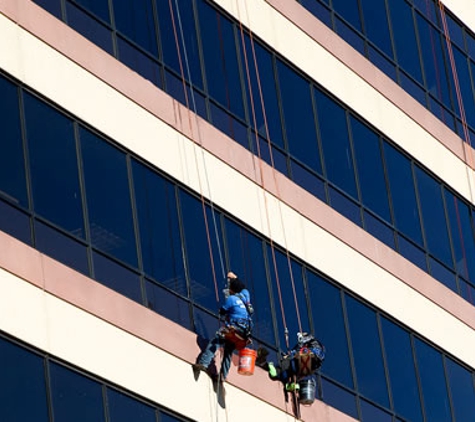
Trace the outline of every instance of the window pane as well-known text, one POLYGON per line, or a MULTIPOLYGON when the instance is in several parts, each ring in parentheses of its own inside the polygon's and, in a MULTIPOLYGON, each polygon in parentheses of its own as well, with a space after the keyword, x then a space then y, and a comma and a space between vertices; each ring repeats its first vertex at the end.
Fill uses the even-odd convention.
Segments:
POLYGON ((109 417, 109 422, 128 422, 132 421, 137 422, 155 422, 155 409, 145 404, 111 388, 107 388, 107 394, 109 417))
POLYGON ((389 210, 388 194, 382 161, 379 137, 372 131, 358 120, 351 116, 351 128, 359 179, 360 188, 362 197, 363 204, 376 213, 385 220, 389 222, 391 221, 389 210))
POLYGON ((446 362, 447 373, 452 401, 452 407, 456 422, 471 422, 475 413, 475 395, 473 374, 447 357, 446 362))
POLYGON ((321 340, 328 352, 322 365, 321 372, 353 389, 353 384, 349 357, 348 342, 345 327, 340 290, 330 284, 323 279, 312 272, 307 271, 307 281, 309 292, 314 326, 315 336, 321 340))
POLYGON ((22 422, 26 421, 45 422, 49 421, 44 372, 44 360, 40 357, 2 338, 0 344, 0 420, 7 422, 22 422))
POLYGON ((211 311, 216 312, 218 308, 218 303, 222 298, 221 291, 224 285, 224 279, 225 274, 220 271, 220 263, 216 241, 215 225, 213 223, 213 216, 210 208, 206 204, 205 208, 206 216, 204 215, 202 202, 184 191, 179 191, 181 206, 181 210, 183 221, 183 229, 185 237, 185 245, 189 270, 191 295, 194 301, 205 307, 211 311), (212 242, 210 246, 208 242, 208 239, 212 242))
POLYGON ((115 21, 117 29, 123 34, 153 55, 158 56, 157 45, 157 40, 154 16, 152 4, 152 0, 114 0, 113 4, 115 21))
POLYGON ((427 421, 451 422, 450 407, 449 399, 447 393, 446 381, 444 371, 441 353, 437 351, 427 344, 416 338, 415 346, 423 399, 425 413, 427 421))
POLYGON ((236 273, 245 283, 251 294, 251 301, 254 307, 254 311, 253 320, 254 324, 253 335, 271 344, 275 344, 275 337, 268 284, 263 251, 263 241, 252 234, 231 220, 225 219, 225 224, 228 254, 230 263, 230 269, 236 273))
POLYGON ((32 243, 31 236, 30 219, 27 214, 8 204, 1 200, 0 201, 0 230, 1 230, 13 236, 24 243, 30 244, 32 243))
POLYGON ((133 266, 137 266, 137 259, 128 180, 126 158, 124 154, 87 130, 81 129, 81 140, 89 220, 92 244, 99 249, 129 263, 133 266))
POLYGON ((346 390, 322 378, 322 384, 323 398, 324 402, 351 416, 356 419, 358 419, 358 411, 356 405, 356 400, 354 395, 346 390))
POLYGON ((440 184, 418 167, 416 167, 416 177, 422 213, 422 218, 428 251, 436 257, 451 267, 453 265, 452 260, 450 244, 447 227, 447 222, 445 214, 445 209, 442 197, 442 193, 440 184))
POLYGON ((210 96, 235 114, 244 119, 243 96, 237 58, 236 43, 234 35, 234 28, 230 21, 202 0, 198 4, 203 53, 209 92, 210 96))
POLYGON ((76 236, 84 238, 84 227, 81 194, 79 180, 77 156, 73 122, 57 111, 30 95, 25 94, 25 105, 26 121, 34 205, 36 212, 76 236))
POLYGON ((394 410, 399 415, 406 419, 414 422, 418 422, 422 421, 421 405, 418 385, 415 371, 414 360, 409 333, 385 318, 381 318, 381 323, 384 341, 384 345, 387 362, 389 381, 392 394, 394 410))
POLYGON ((376 313, 352 297, 346 295, 346 300, 348 316, 355 367, 359 391, 366 397, 386 407, 389 406, 388 394, 378 326, 376 313))
POLYGON ((77 3, 81 5, 88 10, 108 23, 110 21, 109 16, 109 7, 108 0, 73 0, 77 3))
POLYGON ((361 27, 359 7, 358 4, 358 0, 332 0, 333 9, 340 15, 346 19, 350 23, 358 30, 361 31, 362 27, 361 27))
POLYGON ((384 142, 384 150, 393 208, 396 228, 402 232, 420 245, 422 245, 422 238, 419 214, 415 194, 414 182, 412 174, 411 163, 409 160, 386 142, 384 142))
POLYGON ((100 384, 79 374, 59 365, 55 363, 51 363, 50 368, 52 404, 53 413, 55 422, 104 422, 104 412, 102 394, 102 388, 100 384))
POLYGON ((348 136, 348 129, 345 110, 328 97, 320 92, 316 91, 318 115, 318 120, 320 129, 325 168, 329 181, 335 184, 354 198, 357 198, 353 159, 348 136))
POLYGON ((0 154, 0 195, 4 198, 24 207, 28 207, 28 203, 25 176, 25 169, 20 122, 18 91, 16 86, 0 76, 0 124, 2 128, 2 154, 0 154))
POLYGON ((384 1, 362 0, 362 10, 365 22, 365 29, 367 37, 373 42, 385 53, 393 59, 393 55, 389 30, 389 24, 388 17, 384 1))
POLYGON ((389 0, 388 3, 390 11, 393 34, 396 52, 397 63, 415 79, 422 84, 422 76, 420 66, 418 47, 416 41, 412 11, 411 7, 403 0, 389 0))
POLYGON ((321 168, 320 156, 318 147, 315 123, 311 96, 310 83, 282 62, 278 61, 277 66, 283 113, 284 124, 287 137, 288 146, 290 154, 298 159, 320 174, 322 173, 321 168))
POLYGON ((175 189, 173 185, 164 178, 134 160, 132 163, 138 223, 140 233, 142 260, 145 273, 164 285, 182 295, 186 295, 186 285, 184 265, 182 253, 182 243, 180 237, 175 189))

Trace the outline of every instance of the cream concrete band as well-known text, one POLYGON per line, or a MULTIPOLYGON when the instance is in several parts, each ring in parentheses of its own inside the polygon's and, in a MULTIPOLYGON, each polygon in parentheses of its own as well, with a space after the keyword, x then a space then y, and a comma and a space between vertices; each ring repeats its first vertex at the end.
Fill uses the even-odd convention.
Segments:
POLYGON ((442 2, 447 10, 455 14, 471 31, 475 33, 475 2, 471 0, 443 0, 442 2))
MULTIPOLYGON (((242 21, 245 26, 312 78, 326 88, 397 144, 443 179, 470 202, 475 196, 475 187, 473 171, 469 171, 461 160, 399 108, 332 54, 277 11, 264 0, 212 0, 236 18, 242 21)), ((375 77, 386 78, 389 85, 395 83, 375 68, 375 77)), ((474 10, 473 1, 470 9, 474 10)))
MULTIPOLYGON (((208 152, 202 150, 194 143, 112 88, 20 28, 0 14, 0 50, 4 52, 0 57, 0 67, 109 136, 187 185, 209 198, 212 191, 212 201, 225 209, 230 210, 247 224, 285 246, 294 254, 367 299, 471 366, 475 368, 475 358, 471 351, 475 346, 475 332, 462 322, 427 299, 386 271, 364 257, 360 253, 305 218, 295 210, 267 194, 257 185, 208 152), (281 221, 280 214, 286 223, 285 233, 281 226, 281 221)), ((461 190, 467 190, 463 180, 455 170, 450 172, 451 178, 462 179, 458 185, 461 190)), ((464 170, 459 161, 457 168, 464 170)), ((450 162, 450 155, 446 154, 445 158, 450 162)))

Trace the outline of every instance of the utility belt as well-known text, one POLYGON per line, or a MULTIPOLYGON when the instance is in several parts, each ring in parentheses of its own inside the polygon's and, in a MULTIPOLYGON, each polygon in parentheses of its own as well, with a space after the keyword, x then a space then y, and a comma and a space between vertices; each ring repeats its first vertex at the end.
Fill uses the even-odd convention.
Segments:
POLYGON ((234 344, 236 349, 239 350, 244 348, 251 343, 250 334, 249 323, 236 320, 232 321, 234 322, 227 322, 219 331, 219 335, 226 340, 234 344))

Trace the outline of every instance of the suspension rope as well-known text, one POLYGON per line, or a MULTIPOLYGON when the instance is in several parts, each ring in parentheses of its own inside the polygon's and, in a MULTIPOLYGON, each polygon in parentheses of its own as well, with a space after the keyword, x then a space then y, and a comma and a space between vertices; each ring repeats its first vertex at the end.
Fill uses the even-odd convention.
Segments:
MULTIPOLYGON (((209 198, 210 205, 220 264, 223 280, 225 276, 225 271, 223 255, 219 235, 216 216, 206 164, 198 118, 196 101, 194 93, 194 88, 192 80, 183 28, 178 0, 174 0, 176 10, 178 25, 178 29, 175 21, 172 0, 169 0, 169 6, 173 30, 178 56, 180 71, 184 93, 186 106, 188 110, 192 109, 194 113, 197 132, 197 139, 202 155, 202 161, 209 198), (188 95, 188 87, 185 76, 185 67, 186 69, 186 77, 188 78, 192 106, 190 108, 190 101, 188 95), (183 49, 184 67, 181 52, 183 49), (180 38, 181 40, 181 49, 180 46, 180 38)), ((201 180, 199 176, 199 165, 196 152, 194 153, 195 165, 198 172, 198 181, 205 225, 206 234, 209 252, 216 300, 219 304, 219 291, 216 273, 209 225, 201 180)), ((191 118, 191 111, 188 115, 190 130, 193 131, 193 126, 191 118)))
MULTIPOLYGON (((280 222, 283 235, 287 261, 296 311, 299 330, 302 333, 302 327, 299 308, 290 257, 285 227, 283 220, 282 203, 279 185, 277 181, 275 166, 270 139, 270 135, 265 106, 262 87, 252 31, 249 30, 250 43, 253 61, 256 73, 256 78, 261 109, 262 109, 266 138, 269 150, 273 179, 276 190, 276 194, 279 211, 280 222)), ((247 57, 247 53, 243 27, 240 15, 239 0, 237 2, 238 17, 240 30, 247 81, 249 92, 249 97, 253 121, 256 147, 259 159, 261 179, 261 184, 265 192, 265 186, 263 166, 263 160, 261 154, 258 129, 257 124, 256 112, 253 95, 253 90, 251 81, 249 63, 247 57)), ((286 343, 287 348, 290 348, 288 337, 288 331, 280 283, 279 274, 277 267, 274 243, 270 235, 270 242, 277 287, 281 309, 286 343)), ((264 192, 264 197, 268 231, 271 232, 267 198, 264 192)), ((247 8, 247 3, 245 3, 246 15, 249 16, 247 8)))

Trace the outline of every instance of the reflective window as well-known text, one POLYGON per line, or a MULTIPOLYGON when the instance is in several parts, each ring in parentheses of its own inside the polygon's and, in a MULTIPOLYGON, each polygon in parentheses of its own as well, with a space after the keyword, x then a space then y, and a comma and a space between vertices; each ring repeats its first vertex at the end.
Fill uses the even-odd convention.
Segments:
POLYGON ((110 22, 109 9, 109 4, 108 0, 73 0, 106 22, 110 22))
POLYGON ((140 241, 143 265, 145 273, 166 286, 181 294, 186 296, 186 285, 184 265, 178 218, 176 194, 174 185, 143 165, 133 160, 132 165, 140 241))
POLYGON ((411 341, 409 333, 385 318, 381 318, 381 324, 384 341, 384 347, 387 360, 387 368, 394 409, 396 413, 401 416, 406 420, 417 422, 422 421, 422 416, 420 400, 420 396, 411 345, 411 341))
POLYGON ((110 388, 107 388, 107 399, 109 418, 109 422, 128 422, 132 421, 137 422, 156 422, 155 409, 150 406, 120 392, 110 388))
POLYGON ((322 341, 326 348, 327 352, 324 364, 321 369, 322 373, 351 388, 353 386, 347 336, 345 327, 340 290, 335 287, 311 271, 307 271, 307 281, 310 298, 312 316, 313 320, 315 336, 322 341))
POLYGON ((415 339, 415 345, 416 355, 422 392, 422 397, 426 420, 430 421, 451 422, 450 404, 447 390, 442 357, 441 353, 419 339, 415 339))
POLYGON ((389 25, 388 16, 385 3, 384 1, 365 0, 361 0, 361 6, 364 18, 365 26, 365 31, 368 37, 372 41, 386 54, 390 57, 393 58, 393 53, 389 29, 389 25))
POLYGON ((389 403, 386 378, 385 373, 376 313, 352 297, 346 295, 346 304, 347 308, 354 362, 358 387, 359 391, 366 397, 388 408, 389 403))
POLYGON ((25 176, 25 167, 22 142, 22 137, 20 125, 20 115, 17 86, 0 76, 0 124, 2 128, 2 152, 0 155, 0 195, 1 197, 24 207, 28 207, 28 203, 25 176))
POLYGON ((321 165, 316 133, 315 120, 313 110, 310 86, 309 82, 295 72, 282 62, 278 61, 277 66, 281 99, 283 110, 285 131, 287 136, 288 147, 290 153, 315 171, 321 174, 321 165))
POLYGON ((52 362, 49 366, 50 370, 51 393, 52 409, 55 422, 105 422, 104 410, 101 385, 97 382, 85 377, 78 373, 52 362))
POLYGON ((475 395, 473 374, 463 367, 449 358, 445 359, 448 382, 452 404, 454 419, 458 422, 469 422, 473 420, 473 416, 475 413, 475 395))
POLYGON ((132 265, 137 267, 137 258, 128 181, 126 155, 110 145, 100 138, 89 131, 82 128, 80 132, 86 192, 90 229, 91 243, 100 250, 110 254, 132 265))
POLYGON ((26 421, 45 422, 49 422, 44 364, 42 358, 2 338, 0 344, 0 420, 7 422, 22 422, 26 421))
POLYGON ((82 207, 82 199, 79 181, 78 164, 73 122, 62 114, 30 95, 25 95, 25 107, 27 134, 30 168, 31 173, 34 209, 40 215, 76 236, 84 238, 84 225, 82 207))

